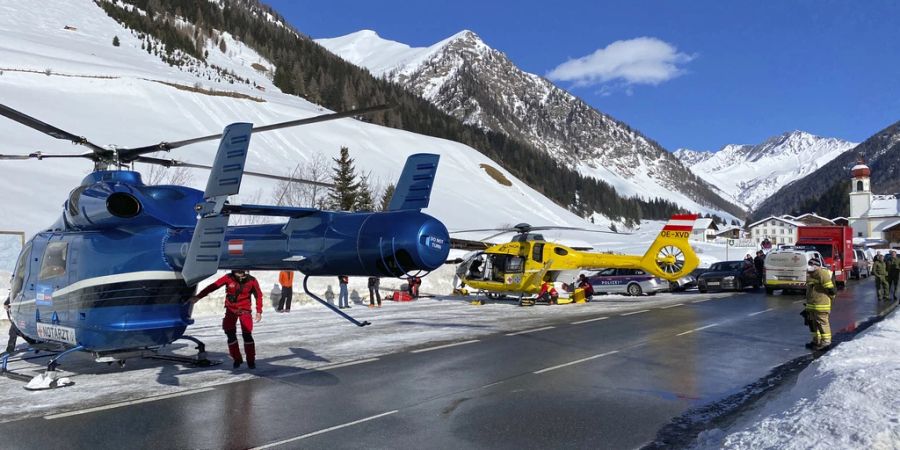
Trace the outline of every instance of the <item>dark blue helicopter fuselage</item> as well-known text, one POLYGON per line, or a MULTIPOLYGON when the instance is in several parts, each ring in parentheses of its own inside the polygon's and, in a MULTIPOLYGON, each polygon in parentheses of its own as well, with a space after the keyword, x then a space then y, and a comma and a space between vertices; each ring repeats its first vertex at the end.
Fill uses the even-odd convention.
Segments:
MULTIPOLYGON (((188 286, 180 274, 197 220, 193 207, 204 199, 201 191, 180 186, 145 186, 137 173, 126 171, 103 171, 92 173, 70 195, 62 218, 50 230, 36 234, 25 246, 15 269, 11 293, 11 315, 17 327, 32 339, 65 342, 95 352, 163 346, 181 337, 192 322, 190 304, 184 301, 196 292, 196 286, 188 286)), ((220 269, 298 270, 307 275, 400 276, 410 271, 431 271, 445 262, 449 249, 449 235, 443 223, 415 209, 364 214, 296 208, 285 223, 228 227, 220 253, 220 269)))

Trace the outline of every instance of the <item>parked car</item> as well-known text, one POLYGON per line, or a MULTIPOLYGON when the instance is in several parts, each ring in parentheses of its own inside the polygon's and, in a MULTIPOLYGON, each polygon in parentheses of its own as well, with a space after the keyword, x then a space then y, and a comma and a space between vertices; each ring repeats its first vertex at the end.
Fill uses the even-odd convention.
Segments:
POLYGON ((699 277, 698 282, 698 290, 702 293, 711 290, 730 290, 741 291, 748 286, 758 287, 758 281, 754 267, 743 260, 737 261, 725 261, 712 264, 708 270, 699 277))
POLYGON ((851 272, 851 277, 858 280, 861 278, 867 278, 870 274, 872 259, 868 256, 864 250, 855 247, 854 252, 854 260, 851 272))
POLYGON ((766 257, 765 264, 765 284, 766 294, 771 295, 777 288, 786 291, 791 290, 805 292, 806 288, 807 270, 808 263, 812 257, 824 262, 824 259, 819 252, 813 250, 797 249, 781 249, 769 253, 766 257))
POLYGON ((692 273, 685 276, 674 281, 669 281, 669 291, 674 292, 684 291, 693 287, 697 287, 697 279, 692 273))
POLYGON ((604 269, 588 277, 589 283, 593 286, 595 293, 599 294, 604 293, 623 293, 628 295, 637 296, 645 293, 649 295, 655 295, 657 292, 666 290, 669 286, 667 282, 638 269, 604 269))

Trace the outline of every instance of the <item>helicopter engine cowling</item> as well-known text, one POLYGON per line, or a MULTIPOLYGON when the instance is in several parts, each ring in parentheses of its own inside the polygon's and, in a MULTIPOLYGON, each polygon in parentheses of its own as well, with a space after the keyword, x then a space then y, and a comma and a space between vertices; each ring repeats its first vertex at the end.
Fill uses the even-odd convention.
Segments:
POLYGON ((141 195, 128 185, 117 183, 98 183, 77 188, 70 194, 65 209, 65 219, 67 224, 76 229, 97 229, 123 225, 140 215, 144 211, 141 195))
POLYGON ((143 184, 139 173, 128 171, 100 171, 89 174, 83 181, 81 185, 70 193, 64 209, 63 222, 67 228, 74 230, 109 229, 115 227, 139 227, 151 225, 192 226, 196 223, 194 206, 202 196, 202 192, 182 186, 147 186, 143 184))

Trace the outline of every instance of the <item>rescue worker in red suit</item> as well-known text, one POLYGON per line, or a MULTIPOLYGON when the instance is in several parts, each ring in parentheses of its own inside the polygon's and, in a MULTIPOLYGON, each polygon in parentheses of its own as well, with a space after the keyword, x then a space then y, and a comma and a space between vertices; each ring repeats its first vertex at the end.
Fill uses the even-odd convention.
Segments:
POLYGON ((221 287, 226 285, 225 315, 222 323, 223 329, 227 337, 228 348, 235 369, 240 367, 243 362, 236 333, 236 322, 240 322, 248 368, 255 369, 255 344, 252 336, 253 320, 252 315, 251 294, 256 297, 256 312, 255 321, 260 322, 262 318, 262 292, 256 279, 243 270, 237 269, 222 277, 198 293, 195 297, 191 297, 191 302, 196 302, 221 287))
POLYGON ((585 296, 585 301, 590 301, 594 293, 594 289, 584 274, 580 274, 577 283, 577 287, 582 289, 585 296))
POLYGON ((408 279, 408 285, 410 296, 415 299, 419 297, 419 289, 422 281, 420 277, 413 276, 408 279))
POLYGON ((550 305, 556 304, 558 297, 558 292, 552 284, 545 280, 542 284, 537 300, 540 301, 546 301, 550 305))

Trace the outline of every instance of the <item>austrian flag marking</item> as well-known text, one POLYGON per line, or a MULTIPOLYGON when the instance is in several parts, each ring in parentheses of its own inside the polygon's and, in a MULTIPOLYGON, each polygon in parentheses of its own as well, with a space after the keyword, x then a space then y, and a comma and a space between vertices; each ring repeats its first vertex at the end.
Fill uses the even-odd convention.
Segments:
POLYGON ((236 239, 234 240, 229 240, 227 246, 229 255, 243 255, 244 250, 243 249, 244 239, 236 239))
POLYGON ((679 215, 673 215, 662 230, 667 231, 691 231, 697 216, 690 214, 681 214, 679 215))

